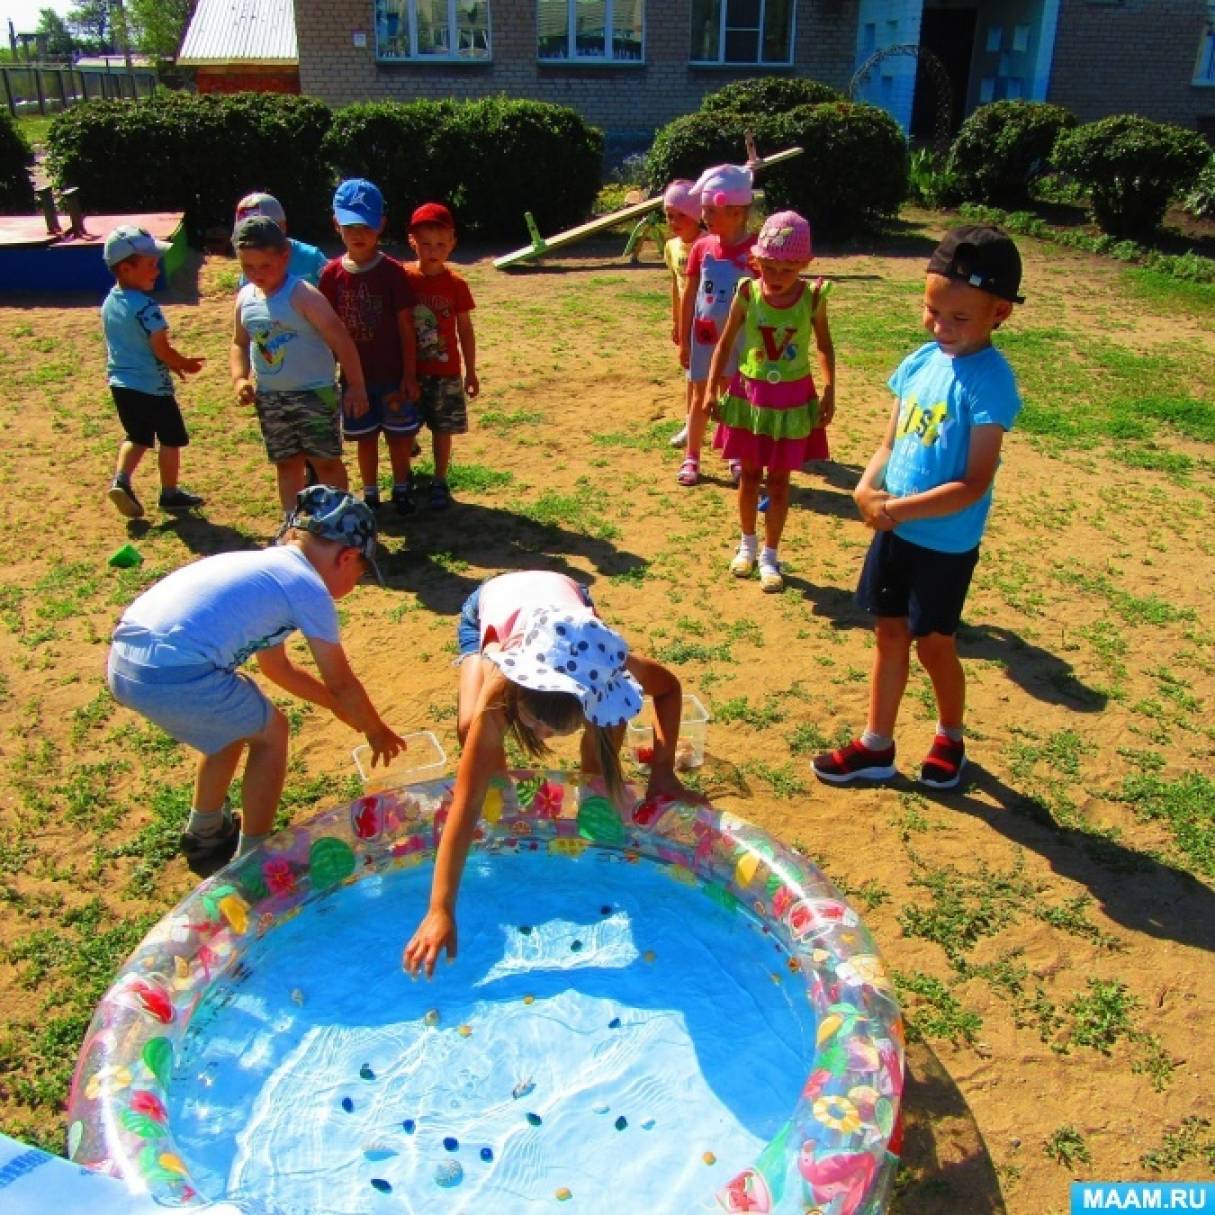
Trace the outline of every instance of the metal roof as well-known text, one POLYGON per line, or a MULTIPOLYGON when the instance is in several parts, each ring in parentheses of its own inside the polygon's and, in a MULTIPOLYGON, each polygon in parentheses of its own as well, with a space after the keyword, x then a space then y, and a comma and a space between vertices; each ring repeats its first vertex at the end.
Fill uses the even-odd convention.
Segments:
POLYGON ((185 66, 201 66, 232 63, 251 64, 299 64, 293 1, 289 0, 199 0, 190 22, 177 59, 178 64, 185 66))

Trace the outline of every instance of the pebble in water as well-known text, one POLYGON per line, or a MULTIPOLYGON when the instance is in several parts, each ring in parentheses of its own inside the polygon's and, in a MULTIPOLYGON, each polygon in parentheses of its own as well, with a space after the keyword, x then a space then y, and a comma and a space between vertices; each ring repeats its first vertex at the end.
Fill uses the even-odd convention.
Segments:
POLYGON ((583 948, 583 943, 580 939, 576 939, 571 942, 570 948, 572 952, 580 952, 583 948))
POLYGON ((555 1192, 555 1196, 557 1200, 563 1202, 569 1200, 572 1196, 571 1190, 567 1187, 560 1187, 555 1192))
POLYGON ((542 1125, 542 1120, 541 1116, 533 1112, 528 1112, 525 1117, 531 1126, 536 1127, 542 1125))
POLYGON ((291 1000, 298 1006, 303 1006, 305 1002, 305 996, 301 989, 297 988, 293 988, 290 993, 291 1000))
POLYGON ((531 925, 520 925, 518 931, 523 935, 530 935, 533 930, 531 925))
POLYGON ((391 1185, 387 1180, 379 1178, 372 1178, 370 1182, 373 1188, 382 1193, 390 1193, 392 1189, 391 1185))
POLYGON ((461 1037, 468 1038, 473 1032, 471 1025, 463 1024, 458 1027, 458 1032, 461 1037))
POLYGON ((426 1025, 432 1027, 436 1026, 440 1023, 441 1017, 438 1009, 430 1009, 425 1014, 423 1019, 426 1025))
POLYGON ((528 1095, 534 1090, 535 1086, 534 1082, 531 1077, 519 1081, 512 1089, 512 1099, 519 1099, 528 1095))
POLYGON ((376 1143, 365 1146, 363 1154, 366 1160, 373 1162, 377 1162, 394 1157, 398 1154, 396 1150, 389 1145, 376 1143))
POLYGON ((702 1158, 705 1164, 710 1166, 716 1163, 716 1158, 714 1153, 710 1151, 703 1152, 702 1158))
POLYGON ((480 1149, 480 1153, 479 1154, 482 1161, 489 1163, 493 1161, 493 1152, 491 1148, 487 1146, 480 1149))
POLYGON ((354 1102, 349 1096, 342 1098, 341 1105, 342 1108, 345 1112, 350 1113, 354 1111, 354 1102))
POLYGON ((651 964, 655 961, 656 956, 653 950, 646 950, 642 956, 644 962, 651 964))
POLYGON ((626 1117, 622 1115, 615 1120, 615 1129, 618 1131, 622 1131, 626 1129, 628 1125, 626 1117))
POLYGON ((621 1025, 621 1019, 618 1017, 614 1017, 609 1023, 609 1028, 614 1029, 618 1029, 621 1025))
POLYGON ((642 1130, 652 1130, 656 1123, 655 1119, 651 1117, 648 1117, 641 1122, 642 1130))
POLYGON ((611 914, 612 909, 610 905, 603 905, 600 909, 601 914, 606 916, 611 914))
POLYGON ((434 1174, 434 1180, 440 1187, 451 1188, 459 1185, 463 1178, 463 1170, 458 1161, 449 1159, 441 1162, 436 1168, 434 1174))
POLYGON ((526 994, 523 998, 523 1003, 526 1005, 531 1005, 535 999, 534 995, 526 994))
POLYGON ((609 1109, 609 1104, 602 1102, 597 1102, 592 1107, 594 1113, 599 1114, 603 1114, 607 1113, 609 1109))
POLYGON ((415 1120, 407 1118, 403 1120, 402 1125, 403 1130, 408 1134, 412 1135, 415 1132, 416 1124, 415 1120))
POLYGON ((360 1078, 366 1081, 375 1081, 375 1073, 368 1063, 364 1063, 361 1067, 359 1072, 360 1078))
POLYGON ((443 1139, 443 1145, 446 1150, 450 1152, 454 1152, 458 1150, 459 1145, 458 1141, 455 1137, 449 1136, 443 1139))

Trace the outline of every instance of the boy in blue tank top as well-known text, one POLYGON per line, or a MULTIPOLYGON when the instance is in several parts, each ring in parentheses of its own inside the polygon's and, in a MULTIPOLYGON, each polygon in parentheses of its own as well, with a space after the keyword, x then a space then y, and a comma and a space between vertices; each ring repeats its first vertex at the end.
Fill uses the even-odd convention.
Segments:
POLYGON ((361 364, 354 342, 326 299, 316 288, 288 273, 290 250, 285 233, 268 217, 252 217, 239 223, 233 240, 247 283, 237 294, 229 369, 238 403, 255 406, 269 459, 275 466, 280 504, 286 518, 306 482, 306 463, 311 463, 320 482, 345 490, 349 480, 341 457, 340 406, 335 380, 335 357, 340 362, 346 383, 345 408, 355 418, 367 412, 368 403, 361 364))
POLYGON ((884 438, 853 494, 863 519, 875 532, 858 587, 857 602, 877 618, 868 726, 860 738, 812 761, 816 776, 831 783, 886 779, 895 775, 894 725, 908 677, 912 642, 933 684, 939 718, 934 741, 920 768, 920 783, 940 790, 957 787, 966 761, 963 737, 965 677, 956 652, 955 636, 987 521, 1003 438, 1022 407, 1013 372, 990 338, 1020 302, 1021 260, 1011 237, 991 225, 970 225, 948 233, 927 264, 922 323, 934 340, 907 357, 888 382, 897 400, 884 438))

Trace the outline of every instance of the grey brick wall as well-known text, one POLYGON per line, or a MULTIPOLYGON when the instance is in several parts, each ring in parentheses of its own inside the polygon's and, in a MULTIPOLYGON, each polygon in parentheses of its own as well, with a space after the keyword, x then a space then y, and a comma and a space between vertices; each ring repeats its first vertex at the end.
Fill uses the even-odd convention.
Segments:
MULTIPOLYGON (((691 19, 690 0, 649 0, 645 36, 645 64, 588 67, 539 62, 536 53, 536 9, 534 0, 491 0, 492 62, 484 64, 384 64, 375 59, 373 0, 295 0, 302 90, 337 106, 360 100, 476 97, 499 93, 568 105, 578 110, 587 120, 610 131, 651 131, 681 114, 696 110, 703 95, 732 80, 757 75, 757 69, 696 68, 689 65, 691 19), (367 44, 363 49, 352 44, 355 30, 365 32, 367 44)), ((786 71, 845 88, 850 78, 855 50, 857 0, 798 0, 794 67, 786 71)))
POLYGON ((1085 122, 1112 114, 1134 112, 1152 119, 1194 128, 1202 117, 1215 114, 1215 89, 1190 84, 1206 22, 1206 0, 1106 0, 1061 0, 1048 99, 1068 108, 1085 122))

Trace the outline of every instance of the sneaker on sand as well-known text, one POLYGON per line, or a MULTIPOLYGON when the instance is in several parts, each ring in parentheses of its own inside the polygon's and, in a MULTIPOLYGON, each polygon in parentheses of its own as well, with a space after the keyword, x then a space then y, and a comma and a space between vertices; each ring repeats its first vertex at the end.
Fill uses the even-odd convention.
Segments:
POLYGON ((381 504, 380 495, 378 489, 366 489, 363 493, 363 502, 373 511, 379 511, 381 504))
POLYGON ((669 441, 670 446, 677 448, 683 447, 686 443, 688 430, 686 422, 678 431, 673 434, 669 441))
POLYGON ((182 511, 196 508, 204 505, 204 499, 200 496, 189 492, 179 487, 169 491, 162 490, 159 496, 158 505, 162 510, 171 511, 182 511))
POLYGON ((964 741, 956 741, 943 734, 937 734, 930 750, 922 762, 919 780, 921 784, 938 789, 951 789, 959 786, 966 763, 964 741))
POLYGON ((762 590, 771 593, 781 591, 785 585, 779 562, 764 559, 761 554, 759 565, 760 582, 762 590))
POLYGON ((846 784, 858 780, 887 780, 896 774, 894 745, 885 750, 872 750, 864 746, 859 739, 854 739, 842 748, 816 756, 812 762, 813 773, 820 779, 829 783, 846 784))
POLYGON ((393 506, 398 514, 403 516, 412 514, 417 510, 412 485, 399 485, 393 487, 391 498, 393 506))
POLYGON ((116 476, 112 482, 108 492, 109 499, 116 507, 121 514, 128 518, 138 518, 144 515, 144 508, 134 494, 129 484, 116 476))
POLYGON ((239 814, 226 821, 225 827, 215 835, 201 836, 195 833, 183 833, 180 838, 180 849, 191 872, 200 877, 208 877, 229 862, 235 853, 239 841, 240 827, 239 814))
POLYGON ((436 479, 430 483, 428 505, 431 510, 445 510, 451 506, 453 501, 450 491, 446 481, 436 479))
POLYGON ((757 559, 756 551, 746 544, 740 544, 737 552, 729 564, 729 572, 738 578, 747 578, 753 573, 756 567, 757 559))

